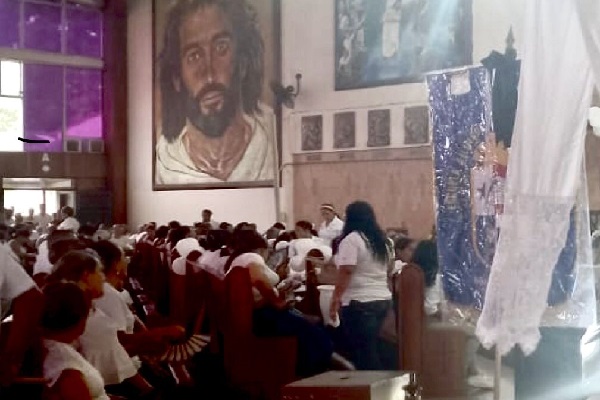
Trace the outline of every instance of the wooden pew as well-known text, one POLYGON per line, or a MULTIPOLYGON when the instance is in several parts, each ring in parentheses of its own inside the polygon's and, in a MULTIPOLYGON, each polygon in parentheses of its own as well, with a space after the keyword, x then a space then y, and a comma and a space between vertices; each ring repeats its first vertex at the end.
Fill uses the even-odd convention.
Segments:
POLYGON ((467 336, 463 329, 449 324, 435 323, 428 321, 424 311, 424 276, 420 267, 413 265, 406 265, 394 281, 394 285, 397 301, 397 330, 399 338, 398 355, 401 369, 406 370, 416 371, 418 375, 418 382, 423 389, 423 398, 464 398, 466 394, 466 383, 465 350, 467 336))
MULTIPOLYGON (((172 320, 170 317, 166 317, 157 312, 154 302, 145 294, 145 290, 136 278, 130 277, 127 282, 126 288, 130 293, 134 302, 135 313, 147 327, 156 327, 178 322, 172 320)), ((168 364, 171 377, 178 386, 193 386, 194 382, 185 365, 180 363, 173 362, 168 364)))
POLYGON ((185 275, 180 275, 170 272, 170 308, 169 319, 174 323, 185 327, 188 334, 200 333, 204 319, 209 288, 208 275, 205 271, 197 269, 191 261, 187 262, 185 275))
POLYGON ((304 314, 316 317, 321 321, 323 321, 323 317, 320 306, 318 284, 317 267, 322 268, 324 257, 323 253, 317 249, 312 249, 307 254, 305 263, 306 267, 306 291, 302 300, 297 304, 296 308, 304 314))
POLYGON ((187 324, 187 314, 186 310, 187 306, 186 280, 189 276, 185 275, 179 275, 172 271, 170 271, 168 282, 169 282, 169 308, 170 308, 168 317, 171 322, 185 327, 187 324))
MULTIPOLYGON (((202 270, 200 272, 207 284, 204 299, 210 334, 211 338, 210 349, 215 354, 221 354, 223 351, 223 334, 226 329, 226 307, 225 282, 206 271, 202 270)), ((196 330, 199 328, 200 322, 198 319, 196 330)))
POLYGON ((137 278, 133 277, 129 277, 125 287, 129 292, 133 300, 135 313, 146 325, 151 326, 159 325, 164 318, 158 314, 155 304, 150 295, 144 288, 137 278))
POLYGON ((136 244, 134 254, 129 265, 129 276, 136 279, 144 289, 145 295, 153 301, 155 310, 166 316, 169 312, 169 274, 170 266, 162 255, 164 250, 153 245, 147 242, 141 242, 136 244))
POLYGON ((226 319, 223 333, 224 363, 227 376, 233 386, 244 389, 248 393, 271 400, 279 399, 281 387, 295 380, 295 374, 297 345, 295 337, 273 337, 265 338, 255 336, 253 332, 253 313, 254 303, 249 271, 245 268, 234 268, 227 275, 225 279, 225 311, 226 319))
POLYGON ((399 339, 398 352, 399 350, 399 365, 404 370, 408 370, 422 372, 423 337, 425 328, 424 297, 424 276, 422 270, 417 266, 410 264, 404 266, 400 274, 395 277, 394 281, 395 297, 397 300, 396 308, 397 324, 396 329, 399 339))

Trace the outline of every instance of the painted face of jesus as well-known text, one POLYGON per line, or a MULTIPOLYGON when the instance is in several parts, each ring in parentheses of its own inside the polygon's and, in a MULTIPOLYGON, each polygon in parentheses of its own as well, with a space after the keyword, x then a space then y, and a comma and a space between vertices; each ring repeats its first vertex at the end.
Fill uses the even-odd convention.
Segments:
POLYGON ((215 5, 208 5, 198 9, 184 18, 180 30, 181 81, 175 84, 186 100, 186 112, 189 122, 208 137, 220 137, 231 124, 239 105, 239 80, 236 63, 236 45, 233 34, 233 27, 219 6, 215 5))

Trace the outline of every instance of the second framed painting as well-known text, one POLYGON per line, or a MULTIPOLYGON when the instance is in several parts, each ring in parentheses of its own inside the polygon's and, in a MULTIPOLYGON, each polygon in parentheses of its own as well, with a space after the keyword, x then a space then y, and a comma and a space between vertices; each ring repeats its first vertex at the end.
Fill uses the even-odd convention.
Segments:
POLYGON ((280 111, 269 88, 270 81, 280 81, 280 2, 276 0, 224 0, 217 2, 205 0, 153 0, 154 33, 153 38, 154 70, 153 83, 154 108, 153 119, 153 190, 166 190, 265 187, 273 185, 278 168, 276 143, 280 143, 277 122, 280 111))
POLYGON ((425 73, 435 70, 450 68, 472 64, 472 0, 335 0, 335 33, 336 37, 335 58, 335 90, 346 90, 396 84, 421 82, 425 73))

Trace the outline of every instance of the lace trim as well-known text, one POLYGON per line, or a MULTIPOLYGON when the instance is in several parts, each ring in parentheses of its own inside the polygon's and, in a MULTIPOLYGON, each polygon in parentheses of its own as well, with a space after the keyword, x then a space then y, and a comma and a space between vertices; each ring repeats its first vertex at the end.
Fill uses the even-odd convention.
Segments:
POLYGON ((551 284, 553 269, 565 244, 570 222, 570 213, 575 201, 574 197, 553 197, 526 195, 507 195, 505 213, 502 219, 499 240, 489 279, 483 311, 477 325, 476 334, 484 346, 488 348, 496 344, 503 355, 507 353, 518 344, 526 355, 534 351, 540 338, 539 328, 543 314, 547 307, 547 296, 551 284))

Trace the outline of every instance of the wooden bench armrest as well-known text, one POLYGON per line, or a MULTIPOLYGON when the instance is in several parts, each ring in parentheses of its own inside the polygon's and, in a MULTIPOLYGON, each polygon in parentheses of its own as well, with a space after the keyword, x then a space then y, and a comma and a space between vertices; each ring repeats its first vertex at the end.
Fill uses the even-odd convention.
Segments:
POLYGON ((45 378, 41 377, 18 377, 14 380, 13 384, 16 385, 45 385, 50 381, 45 378))

